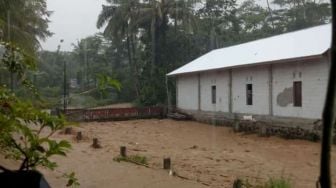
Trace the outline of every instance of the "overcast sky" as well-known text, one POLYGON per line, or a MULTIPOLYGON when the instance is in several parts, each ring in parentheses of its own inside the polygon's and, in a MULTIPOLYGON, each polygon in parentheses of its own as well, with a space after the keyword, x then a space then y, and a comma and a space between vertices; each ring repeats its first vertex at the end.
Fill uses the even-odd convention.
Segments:
POLYGON ((56 50, 60 40, 64 38, 64 42, 62 45, 62 50, 70 51, 72 48, 71 43, 75 43, 77 40, 93 34, 97 32, 96 23, 97 18, 101 10, 101 7, 105 0, 47 0, 48 10, 55 11, 50 18, 51 22, 49 25, 49 30, 55 34, 44 42, 42 42, 42 46, 44 50, 48 50, 52 51, 56 50))

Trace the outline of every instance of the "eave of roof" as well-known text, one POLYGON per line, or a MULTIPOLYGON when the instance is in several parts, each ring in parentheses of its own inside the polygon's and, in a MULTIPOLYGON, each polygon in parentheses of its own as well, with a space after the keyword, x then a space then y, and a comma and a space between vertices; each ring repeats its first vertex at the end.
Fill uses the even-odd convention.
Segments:
POLYGON ((272 64, 290 63, 306 61, 314 61, 319 60, 325 58, 327 58, 327 53, 324 53, 320 55, 309 56, 296 58, 289 59, 285 59, 273 61, 256 63, 240 65, 228 67, 218 68, 214 69, 210 69, 199 71, 188 72, 171 75, 167 74, 167 76, 171 77, 172 76, 179 76, 183 75, 194 74, 203 72, 220 71, 233 69, 240 68, 255 66, 264 66, 272 64))
POLYGON ((263 64, 290 62, 294 60, 303 59, 311 57, 323 56, 324 53, 329 50, 331 42, 331 25, 329 24, 314 27, 292 32, 279 35, 233 46, 225 48, 214 50, 177 69, 166 75, 171 76, 183 74, 230 68, 263 64))

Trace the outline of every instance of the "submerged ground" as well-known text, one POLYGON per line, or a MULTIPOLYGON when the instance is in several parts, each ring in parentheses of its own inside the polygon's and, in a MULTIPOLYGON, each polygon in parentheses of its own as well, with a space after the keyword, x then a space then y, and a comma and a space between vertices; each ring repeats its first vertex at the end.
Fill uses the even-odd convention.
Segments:
MULTIPOLYGON (((82 187, 144 187, 148 188, 165 187, 196 187, 232 187, 233 180, 239 177, 261 182, 271 177, 282 177, 289 178, 295 187, 304 188, 315 187, 315 183, 318 177, 319 170, 320 144, 301 140, 287 140, 275 137, 266 138, 255 135, 248 135, 241 133, 233 133, 232 128, 210 126, 205 124, 190 121, 186 122, 169 120, 140 120, 116 122, 103 122, 83 123, 74 130, 83 132, 84 141, 76 142, 73 135, 57 134, 56 138, 68 139, 73 143, 73 149, 67 158, 60 157, 54 158, 61 166, 54 172, 42 170, 53 187, 64 187, 66 181, 61 178, 61 172, 68 172, 75 171, 82 187), (148 157, 149 168, 123 162, 119 163, 112 160, 118 155, 120 146, 126 146, 130 155, 137 154, 148 157), (169 176, 167 172, 162 169, 162 160, 165 156, 172 159, 173 171, 186 179, 169 176), (91 149, 92 138, 98 138, 102 145, 101 149, 91 149)), ((14 162, 0 158, 0 163, 15 166, 14 162)), ((333 146, 332 161, 336 161, 336 147, 333 146)), ((332 172, 336 175, 336 166, 332 166, 332 172)), ((334 181, 336 184, 336 176, 334 176, 334 181)))

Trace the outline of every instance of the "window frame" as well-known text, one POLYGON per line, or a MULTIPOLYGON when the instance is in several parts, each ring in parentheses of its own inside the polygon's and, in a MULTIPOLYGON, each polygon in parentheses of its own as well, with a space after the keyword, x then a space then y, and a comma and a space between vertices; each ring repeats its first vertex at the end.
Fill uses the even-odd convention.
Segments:
POLYGON ((293 106, 296 107, 302 107, 302 81, 294 81, 293 84, 293 106))
POLYGON ((253 105, 253 84, 249 83, 251 84, 246 84, 246 105, 251 106, 253 105))
POLYGON ((216 97, 217 99, 217 93, 216 95, 217 91, 216 85, 212 85, 211 88, 211 102, 212 104, 216 104, 217 100, 216 97))

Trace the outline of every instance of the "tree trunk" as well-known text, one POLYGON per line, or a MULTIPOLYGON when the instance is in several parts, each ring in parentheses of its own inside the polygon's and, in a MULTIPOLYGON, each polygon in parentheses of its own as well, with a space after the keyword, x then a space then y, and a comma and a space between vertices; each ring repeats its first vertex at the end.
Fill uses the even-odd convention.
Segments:
POLYGON ((265 0, 267 1, 267 5, 271 20, 271 21, 272 26, 273 32, 275 28, 274 23, 272 11, 270 7, 269 0, 265 0))
POLYGON ((88 88, 89 84, 89 68, 87 54, 87 42, 85 39, 84 44, 84 58, 86 69, 85 74, 86 78, 86 82, 85 86, 86 84, 86 89, 88 88))
POLYGON ((305 24, 307 24, 306 21, 306 5, 305 7, 306 3, 305 0, 302 0, 303 12, 303 19, 305 24))
POLYGON ((135 58, 136 51, 135 44, 134 44, 136 40, 135 41, 135 37, 134 34, 131 34, 131 43, 130 41, 133 57, 132 55, 133 59, 133 72, 135 73, 133 73, 135 80, 134 84, 135 86, 134 85, 136 92, 136 96, 139 97, 140 95, 140 90, 139 73, 136 57, 135 58))
POLYGON ((129 65, 131 72, 132 75, 134 80, 133 81, 133 86, 137 96, 138 98, 139 94, 137 84, 137 77, 135 71, 133 59, 134 60, 133 56, 135 55, 132 52, 132 46, 133 40, 132 42, 131 36, 127 30, 126 36, 127 48, 128 57, 129 61, 129 65))
POLYGON ((151 73, 151 77, 153 76, 156 64, 156 19, 155 14, 154 16, 151 23, 151 35, 152 51, 152 56, 151 73))

